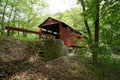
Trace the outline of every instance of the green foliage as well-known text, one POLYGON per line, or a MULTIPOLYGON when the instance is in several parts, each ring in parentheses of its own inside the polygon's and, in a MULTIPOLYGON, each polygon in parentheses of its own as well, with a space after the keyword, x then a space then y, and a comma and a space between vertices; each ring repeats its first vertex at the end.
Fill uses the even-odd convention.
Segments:
POLYGON ((111 51, 107 46, 103 45, 101 47, 100 45, 98 49, 97 49, 100 55, 102 54, 105 55, 111 55, 111 51))
POLYGON ((78 50, 78 56, 86 56, 87 54, 87 48, 83 47, 81 48, 76 49, 78 50))
MULTIPOLYGON (((81 10, 78 8, 73 8, 70 10, 66 10, 66 11, 62 13, 58 13, 53 16, 54 17, 59 20, 66 23, 67 24, 72 27, 72 28, 77 30, 80 31, 82 30, 84 26, 82 16, 80 14, 81 10)), ((82 32, 84 32, 83 30, 82 32)))
POLYGON ((40 39, 33 35, 34 36, 30 35, 32 36, 25 36, 27 37, 19 36, 20 37, 12 36, 11 38, 20 40, 25 41, 31 42, 34 41, 32 42, 37 41, 41 41, 41 39, 40 39))
POLYGON ((66 53, 61 50, 63 50, 63 46, 62 48, 63 44, 62 45, 61 40, 56 40, 50 39, 52 40, 37 41, 25 41, 27 42, 27 46, 25 50, 25 54, 26 53, 30 54, 35 53, 33 54, 38 53, 40 57, 41 57, 46 61, 52 60, 53 59, 58 58, 58 57, 63 55, 62 52, 64 53, 66 53))
POLYGON ((74 43, 79 44, 80 40, 81 39, 75 38, 73 40, 74 43))
POLYGON ((91 65, 91 69, 94 73, 95 74, 93 75, 98 77, 98 80, 119 80, 120 79, 119 75, 120 76, 119 72, 120 74, 120 59, 118 58, 112 58, 108 56, 102 55, 104 56, 100 56, 98 59, 98 64, 94 65, 91 65))
POLYGON ((120 43, 120 39, 118 35, 120 35, 119 31, 120 32, 119 22, 120 22, 119 16, 120 12, 120 4, 119 3, 120 1, 116 0, 114 1, 104 1, 104 4, 102 5, 101 12, 101 27, 102 25, 100 33, 101 39, 101 41, 105 41, 103 42, 108 45, 112 52, 112 53, 117 54, 119 54, 120 46, 119 48, 120 43))
POLYGON ((48 61, 59 57, 60 55, 61 57, 62 49, 62 44, 60 40, 56 40, 52 39, 51 40, 47 40, 44 44, 43 49, 43 53, 42 51, 44 60, 48 61))
MULTIPOLYGON (((44 0, 22 0, 18 1, 14 0, 2 0, 0 3, 0 16, 1 14, 0 18, 1 22, 0 20, 0 27, 1 25, 0 30, 1 34, 0 35, 4 35, 1 33, 5 32, 5 26, 6 26, 10 25, 9 26, 21 28, 28 29, 36 30, 37 27, 35 27, 39 25, 39 20, 34 20, 37 19, 38 19, 38 15, 42 13, 42 11, 46 6, 47 8, 47 2, 46 4, 44 0)), ((22 34, 19 34, 19 31, 17 35, 18 35, 18 36, 22 34)), ((16 34, 15 32, 14 34, 16 34)))

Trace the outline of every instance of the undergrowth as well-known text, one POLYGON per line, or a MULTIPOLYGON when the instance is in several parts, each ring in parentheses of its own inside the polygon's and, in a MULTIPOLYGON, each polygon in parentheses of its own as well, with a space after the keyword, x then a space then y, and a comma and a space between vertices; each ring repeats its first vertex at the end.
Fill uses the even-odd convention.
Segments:
POLYGON ((118 58, 113 58, 109 56, 101 55, 103 56, 99 56, 98 61, 99 62, 95 65, 91 65, 90 69, 94 72, 94 75, 98 77, 98 80, 120 80, 120 59, 118 58))
MULTIPOLYGON (((88 79, 86 80, 120 80, 120 58, 115 57, 114 59, 114 57, 110 55, 98 54, 98 63, 94 64, 92 62, 92 56, 91 53, 87 53, 85 48, 80 49, 77 51, 79 51, 77 57, 82 58, 80 59, 85 60, 83 62, 86 66, 88 70, 85 75, 88 74, 92 76, 88 79), (90 55, 91 55, 91 56, 87 56, 90 55)), ((85 70, 83 71, 81 72, 83 72, 87 71, 85 70)))
MULTIPOLYGON (((92 62, 92 58, 91 53, 88 53, 86 49, 87 48, 82 48, 78 50, 78 54, 77 56, 73 58, 74 57, 70 58, 77 61, 76 63, 71 61, 72 65, 73 66, 74 72, 79 72, 76 70, 79 70, 80 76, 84 78, 86 80, 120 80, 120 58, 115 58, 117 57, 113 58, 109 53, 109 55, 99 54, 98 57, 98 62, 97 64, 93 64, 92 62)), ((60 56, 61 54, 62 46, 61 46, 62 44, 58 41, 50 40, 45 43, 45 44, 38 41, 29 41, 23 42, 28 45, 27 46, 25 51, 28 53, 37 53, 42 52, 43 54, 44 60, 47 61, 54 59, 60 56), (44 45, 44 47, 41 46, 44 45)), ((7 45, 8 49, 12 47, 12 49, 16 48, 16 45, 19 49, 22 47, 19 48, 19 46, 24 46, 22 45, 20 45, 19 39, 17 39, 11 38, 13 39, 6 38, 8 39, 4 38, 0 38, 0 47, 4 47, 6 49, 7 49, 6 47, 7 45), (14 44, 14 45, 15 46, 10 46, 12 45, 14 44), (18 44, 15 45, 15 42, 16 43, 18 44), (17 40, 19 41, 16 41, 17 40)), ((0 48, 1 52, 5 52, 5 51, 1 49, 3 48, 0 48)))

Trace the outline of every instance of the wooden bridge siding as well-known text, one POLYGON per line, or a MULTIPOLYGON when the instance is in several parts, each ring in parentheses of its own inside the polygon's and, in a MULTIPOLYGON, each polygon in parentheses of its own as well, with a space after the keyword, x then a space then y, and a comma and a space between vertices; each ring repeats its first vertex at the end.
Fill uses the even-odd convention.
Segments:
POLYGON ((60 26, 60 39, 64 41, 64 44, 68 46, 68 47, 71 46, 71 41, 70 37, 71 39, 70 35, 70 31, 62 26, 62 24, 60 24, 59 28, 60 26))
POLYGON ((64 44, 68 46, 68 47, 73 46, 78 46, 78 44, 74 42, 74 39, 77 38, 79 39, 84 37, 81 35, 79 35, 74 32, 73 32, 66 28, 64 28, 62 24, 59 25, 60 31, 60 39, 64 41, 64 44))

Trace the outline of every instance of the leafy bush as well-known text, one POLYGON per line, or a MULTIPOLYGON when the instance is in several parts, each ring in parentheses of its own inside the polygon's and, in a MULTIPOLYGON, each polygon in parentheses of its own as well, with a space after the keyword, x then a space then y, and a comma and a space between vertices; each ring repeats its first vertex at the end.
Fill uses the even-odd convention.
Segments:
POLYGON ((43 46, 43 53, 42 51, 43 54, 42 55, 43 57, 46 61, 54 59, 62 55, 62 49, 63 45, 61 41, 62 40, 58 40, 50 39, 51 40, 46 40, 43 46))
POLYGON ((98 60, 98 64, 94 65, 91 65, 91 70, 94 72, 94 76, 98 77, 98 80, 120 80, 120 76, 119 78, 120 74, 120 59, 118 58, 111 58, 111 57, 107 55, 105 56, 106 55, 103 55, 99 56, 98 60))
POLYGON ((30 53, 28 54, 33 53, 38 53, 41 58, 42 56, 44 60, 47 61, 57 58, 60 56, 64 55, 68 52, 65 51, 67 51, 63 44, 61 40, 51 39, 50 40, 38 41, 31 41, 27 43, 27 46, 25 50, 26 52, 24 53, 30 53))
POLYGON ((85 48, 78 48, 78 55, 81 56, 85 56, 87 51, 87 48, 83 47, 85 48))

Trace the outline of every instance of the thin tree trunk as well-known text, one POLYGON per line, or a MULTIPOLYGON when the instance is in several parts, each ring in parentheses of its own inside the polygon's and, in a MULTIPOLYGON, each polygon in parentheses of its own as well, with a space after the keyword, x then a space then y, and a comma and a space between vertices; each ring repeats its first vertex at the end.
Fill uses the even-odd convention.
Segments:
POLYGON ((1 35, 4 35, 4 29, 5 29, 4 25, 5 13, 8 2, 8 0, 7 0, 5 5, 3 9, 2 19, 1 22, 2 22, 1 25, 1 35))
POLYGON ((93 53, 93 62, 96 63, 97 63, 98 54, 98 50, 96 49, 98 49, 99 37, 99 10, 100 0, 96 0, 95 9, 96 10, 95 13, 95 26, 94 39, 94 47, 95 49, 93 53))
MULTIPOLYGON (((20 28, 20 14, 17 16, 19 17, 18 24, 18 28, 20 28)), ((20 32, 18 30, 18 36, 20 36, 20 32)), ((20 12, 20 11, 19 10, 19 12, 20 12)))
POLYGON ((85 19, 86 15, 85 11, 86 13, 85 4, 84 0, 81 0, 81 3, 84 14, 84 23, 86 27, 89 39, 89 42, 92 43, 92 36, 88 22, 86 18, 85 19))
POLYGON ((12 14, 13 10, 13 6, 12 4, 11 9, 8 20, 8 25, 9 25, 12 14))
MULTIPOLYGON (((94 16, 95 14, 95 21, 94 19, 95 26, 94 39, 94 44, 91 46, 89 47, 92 49, 92 53, 93 63, 97 63, 98 53, 96 49, 98 49, 99 37, 99 10, 100 0, 92 0, 97 2, 94 2, 97 4, 93 4, 96 6, 94 6, 95 10, 94 16)), ((89 38, 89 42, 92 43, 93 43, 92 40, 92 36, 88 22, 86 18, 87 14, 86 16, 85 2, 85 0, 81 0, 81 3, 84 14, 84 23, 86 27, 88 34, 89 38)))
MULTIPOLYGON (((17 10, 15 8, 13 18, 13 22, 12 27, 16 26, 15 25, 15 21, 16 15, 17 10)), ((11 36, 13 36, 15 32, 12 30, 11 33, 12 31, 11 36)))

